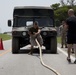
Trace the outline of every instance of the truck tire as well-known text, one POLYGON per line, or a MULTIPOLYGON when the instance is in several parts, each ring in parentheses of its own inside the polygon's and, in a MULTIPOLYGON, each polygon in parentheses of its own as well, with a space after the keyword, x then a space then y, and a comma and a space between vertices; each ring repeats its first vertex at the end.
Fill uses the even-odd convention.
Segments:
POLYGON ((57 37, 52 37, 51 40, 50 49, 51 53, 55 53, 56 55, 57 51, 57 37))
POLYGON ((14 37, 12 39, 12 53, 15 54, 19 52, 19 39, 14 37))
POLYGON ((47 38, 45 44, 46 50, 48 50, 49 52, 50 48, 50 38, 47 38))

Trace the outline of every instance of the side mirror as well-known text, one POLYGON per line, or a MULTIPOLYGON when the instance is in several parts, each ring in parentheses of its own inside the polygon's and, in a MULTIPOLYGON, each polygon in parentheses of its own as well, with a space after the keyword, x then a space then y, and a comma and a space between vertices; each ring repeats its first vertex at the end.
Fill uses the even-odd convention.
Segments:
POLYGON ((8 20, 8 25, 10 28, 11 24, 11 20, 8 20))

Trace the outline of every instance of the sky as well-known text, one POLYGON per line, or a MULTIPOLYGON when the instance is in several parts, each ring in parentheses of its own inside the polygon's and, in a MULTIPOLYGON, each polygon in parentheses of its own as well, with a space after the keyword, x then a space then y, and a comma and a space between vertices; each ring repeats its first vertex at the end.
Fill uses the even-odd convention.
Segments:
POLYGON ((12 31, 12 27, 8 27, 8 24, 7 23, 8 19, 12 19, 13 17, 12 13, 13 15, 13 10, 15 6, 49 6, 56 3, 60 3, 60 0, 0 0, 0 33, 2 33, 12 31))

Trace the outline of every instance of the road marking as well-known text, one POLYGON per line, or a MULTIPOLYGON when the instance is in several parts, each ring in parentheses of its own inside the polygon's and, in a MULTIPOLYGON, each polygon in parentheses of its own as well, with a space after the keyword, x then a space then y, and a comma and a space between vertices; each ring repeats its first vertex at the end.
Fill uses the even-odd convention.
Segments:
MULTIPOLYGON (((68 52, 63 51, 61 48, 57 47, 57 49, 65 55, 68 56, 67 53, 68 52)), ((71 58, 74 62, 75 58, 72 56, 71 57, 71 58)))
MULTIPOLYGON (((68 56, 66 52, 64 51, 59 47, 56 48, 65 55, 68 56)), ((8 50, 7 50, 4 52, 0 54, 0 56, 2 56, 7 53, 11 51, 11 49, 10 49, 8 50)), ((71 56, 71 59, 74 60, 75 60, 75 57, 71 56)))
POLYGON ((4 52, 0 54, 0 56, 2 56, 7 53, 11 51, 11 49, 10 49, 8 50, 7 50, 4 52))

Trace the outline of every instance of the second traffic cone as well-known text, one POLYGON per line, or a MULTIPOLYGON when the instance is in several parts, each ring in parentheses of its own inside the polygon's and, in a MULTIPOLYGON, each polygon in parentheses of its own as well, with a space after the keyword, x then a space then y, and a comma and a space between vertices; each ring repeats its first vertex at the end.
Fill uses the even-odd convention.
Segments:
POLYGON ((0 38, 0 50, 4 50, 3 45, 2 38, 0 38))

